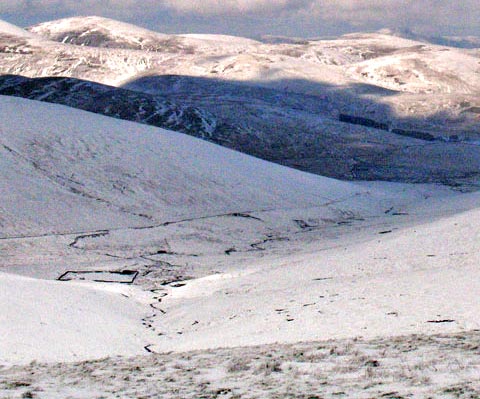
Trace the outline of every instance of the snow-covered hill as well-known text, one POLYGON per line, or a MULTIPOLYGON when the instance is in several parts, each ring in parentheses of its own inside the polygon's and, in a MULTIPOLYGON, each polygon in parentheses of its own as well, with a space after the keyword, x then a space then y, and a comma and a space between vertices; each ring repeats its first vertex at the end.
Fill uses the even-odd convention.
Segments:
POLYGON ((278 260, 258 261, 256 270, 249 273, 234 273, 208 277, 189 282, 183 287, 171 289, 170 294, 161 302, 164 313, 155 319, 154 326, 165 334, 154 349, 160 352, 182 348, 183 350, 277 342, 294 342, 334 338, 392 336, 401 334, 467 331, 480 328, 480 324, 475 316, 480 310, 476 296, 480 289, 478 268, 480 243, 478 230, 480 214, 478 206, 475 210, 439 221, 405 228, 355 244, 341 241, 344 246, 278 260))
POLYGON ((32 231, 50 232, 69 231, 103 226, 108 227, 107 219, 115 226, 136 221, 137 225, 210 215, 275 208, 310 207, 339 198, 368 192, 361 187, 297 171, 270 163, 181 134, 104 117, 55 105, 2 96, 0 114, 2 120, 0 145, 3 181, 1 194, 3 235, 32 231), (44 199, 49 199, 46 207, 44 199))
POLYGON ((189 48, 176 41, 174 36, 158 33, 129 24, 105 18, 91 16, 89 17, 77 17, 48 22, 44 23, 28 28, 29 31, 54 41, 83 46, 114 48, 151 51, 165 51, 166 48, 185 51, 189 48))
MULTIPOLYGON (((130 266, 142 271, 139 281, 144 285, 151 281, 158 287, 165 281, 157 275, 169 264, 145 257, 154 248, 153 257, 169 238, 171 245, 189 245, 191 251, 219 246, 220 236, 211 241, 202 224, 203 220, 224 220, 225 245, 238 234, 239 225, 225 224, 225 220, 257 220, 249 212, 284 210, 283 221, 272 215, 277 224, 290 223, 287 209, 318 208, 317 215, 335 215, 335 202, 357 197, 348 206, 366 210, 372 204, 372 194, 381 203, 390 197, 381 190, 374 194, 367 188, 297 171, 263 161, 181 134, 100 116, 57 105, 10 97, 0 96, 0 117, 4 122, 0 128, 0 224, 1 270, 43 278, 56 278, 69 270, 123 270, 130 255, 121 256, 121 252, 132 250, 130 266), (178 244, 175 230, 165 234, 161 227, 184 220, 201 223, 190 228, 189 239, 180 239, 178 244), (88 250, 90 239, 119 234, 108 251, 88 250), (107 257, 99 252, 112 252, 107 257)), ((79 287, 67 289, 59 283, 41 282, 0 274, 3 318, 0 335, 10 337, 2 342, 0 360, 57 359, 69 360, 108 354, 136 353, 144 348, 141 344, 152 332, 141 327, 141 319, 148 310, 148 303, 142 308, 131 305, 122 298, 79 287), (136 314, 138 324, 125 328, 136 314), (40 336, 32 332, 41 329, 40 336), (93 327, 100 319, 103 324, 93 327)), ((252 229, 250 225, 241 240, 261 240, 266 229, 252 229)), ((140 295, 126 292, 139 302, 146 300, 140 295)), ((193 274, 206 273, 201 268, 193 274)))
POLYGON ((135 300, 129 300, 132 288, 110 287, 100 285, 92 286, 73 283, 66 285, 59 282, 34 279, 2 273, 0 271, 0 301, 1 305, 0 320, 2 338, 0 342, 0 363, 13 360, 19 363, 27 363, 34 359, 38 361, 69 361, 95 357, 100 358, 116 353, 126 355, 142 354, 144 345, 148 344, 149 340, 145 330, 138 322, 139 315, 148 313, 145 304, 141 302, 141 295, 135 300))
MULTIPOLYGON (((378 86, 392 88, 389 78, 398 78, 394 89, 409 92, 431 92, 440 93, 446 89, 467 94, 471 92, 478 92, 479 80, 475 73, 476 58, 469 55, 471 53, 458 49, 426 44, 420 41, 398 37, 395 32, 381 31, 377 33, 346 35, 334 40, 307 40, 276 44, 267 44, 248 39, 213 35, 165 35, 150 31, 117 21, 96 17, 77 17, 44 23, 28 29, 33 32, 54 41, 97 47, 127 48, 141 50, 145 50, 142 43, 153 41, 157 43, 157 48, 150 46, 148 50, 160 53, 181 53, 182 46, 189 48, 186 55, 189 63, 180 59, 176 64, 183 70, 183 74, 198 76, 207 76, 213 74, 237 81, 258 80, 260 75, 267 85, 269 80, 286 80, 298 77, 305 79, 310 77, 314 81, 341 84, 353 83, 349 78, 338 79, 345 72, 344 68, 354 64, 377 59, 394 67, 399 64, 399 70, 390 70, 387 76, 378 76, 375 82, 378 86), (451 74, 469 77, 465 87, 457 81, 451 81, 451 74), (215 54, 223 56, 209 65, 205 63, 206 56, 215 54), (179 42, 181 46, 168 48, 159 44, 168 40, 179 42), (297 71, 294 67, 297 61, 303 62, 303 70, 297 71), (406 65, 404 58, 417 61, 417 65, 406 65), (403 77, 402 72, 413 68, 411 76, 403 77), (268 66, 274 62, 276 67, 272 72, 268 66), (317 64, 316 71, 309 67, 311 63, 317 64), (98 35, 93 41, 91 35, 98 35)), ((352 75, 353 81, 368 81, 369 76, 365 75, 365 71, 355 70, 352 75)), ((305 91, 309 90, 306 85, 289 89, 305 91)))
POLYGON ((160 96, 154 96, 144 93, 132 91, 73 78, 54 77, 38 78, 34 79, 21 76, 0 75, 0 95, 7 95, 60 104, 104 115, 187 133, 193 136, 208 139, 216 135, 217 123, 214 117, 205 111, 194 107, 177 105, 160 96))
MULTIPOLYGON (((478 97, 480 82, 476 69, 479 55, 464 50, 431 45, 382 33, 347 35, 334 40, 310 40, 268 44, 247 39, 208 35, 164 35, 97 17, 60 20, 38 25, 30 30, 44 36, 44 40, 8 35, 2 38, 4 58, 0 59, 0 71, 5 74, 21 75, 33 78, 67 76, 129 89, 161 97, 181 109, 192 109, 216 125, 215 130, 209 122, 208 132, 196 135, 237 150, 275 162, 318 174, 345 179, 387 180, 409 182, 434 182, 470 188, 476 186, 480 161, 479 148, 471 144, 479 141, 478 97), (431 136, 435 142, 417 139, 431 136), (371 126, 386 126, 387 130, 375 129, 371 126), (138 43, 150 43, 148 50, 138 43), (71 45, 69 41, 87 45, 71 45)), ((61 101, 64 105, 77 106, 75 87, 72 94, 61 101)), ((24 96, 31 98, 56 97, 42 90, 36 94, 24 92, 24 96)), ((181 120, 179 124, 161 125, 192 133, 181 120)), ((85 108, 110 115, 101 100, 97 109, 85 108)), ((147 121, 153 116, 147 108, 141 120, 147 121)), ((131 97, 127 96, 125 107, 130 107, 131 97)))
POLYGON ((33 38, 37 36, 36 35, 31 33, 28 31, 2 20, 0 20, 0 31, 2 35, 9 35, 19 37, 29 38, 33 38))
POLYGON ((207 44, 209 50, 221 43, 223 48, 245 48, 257 43, 253 40, 220 35, 169 35, 156 32, 130 24, 106 18, 93 16, 73 17, 43 23, 27 28, 29 31, 54 41, 84 46, 114 48, 119 48, 160 52, 191 52, 197 47, 207 44))
POLYGON ((45 282, 1 274, 0 309, 6 320, 0 324, 0 335, 9 337, 2 344, 0 362, 10 363, 41 359, 50 361, 84 359, 100 356, 189 349, 345 337, 462 331, 477 328, 477 310, 478 194, 459 194, 442 187, 376 183, 347 183, 276 165, 181 134, 50 104, 10 97, 1 97, 0 117, 6 122, 0 127, 1 271, 42 279, 62 279, 58 282, 45 282), (120 290, 120 282, 135 284, 120 290), (89 280, 85 286, 70 280, 89 280), (30 333, 40 329, 39 336, 30 333))

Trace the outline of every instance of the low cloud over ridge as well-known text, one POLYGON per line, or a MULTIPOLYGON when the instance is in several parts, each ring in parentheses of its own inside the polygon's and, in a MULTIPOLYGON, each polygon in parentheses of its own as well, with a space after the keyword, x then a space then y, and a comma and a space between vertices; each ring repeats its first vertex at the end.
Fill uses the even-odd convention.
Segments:
POLYGON ((159 31, 158 21, 169 30, 186 31, 185 27, 192 31, 205 31, 212 25, 212 31, 223 31, 227 33, 230 28, 234 33, 248 35, 263 33, 282 32, 304 36, 356 30, 375 30, 383 27, 400 28, 413 28, 421 32, 432 33, 480 34, 478 23, 480 19, 480 8, 477 0, 465 0, 461 2, 454 2, 450 0, 142 0, 62 0, 0 0, 0 18, 6 15, 13 24, 19 21, 34 21, 40 16, 44 19, 54 19, 76 15, 100 15, 124 20, 129 22, 142 24, 159 31))
POLYGON ((196 12, 204 14, 238 14, 252 12, 275 13, 275 12, 294 11, 310 8, 316 1, 308 0, 205 0, 179 0, 164 0, 163 3, 169 7, 180 12, 196 12))

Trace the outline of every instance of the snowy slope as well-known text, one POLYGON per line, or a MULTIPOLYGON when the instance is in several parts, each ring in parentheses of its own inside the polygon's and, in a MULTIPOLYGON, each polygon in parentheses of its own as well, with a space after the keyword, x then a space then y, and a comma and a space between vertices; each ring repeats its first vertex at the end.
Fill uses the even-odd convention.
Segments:
POLYGON ((57 231, 63 219, 65 228, 77 230, 93 223, 104 225, 108 219, 115 226, 123 220, 149 223, 153 220, 159 221, 241 211, 288 207, 308 207, 337 198, 368 191, 355 185, 304 173, 260 160, 181 134, 95 115, 55 105, 8 97, 1 97, 0 117, 7 122, 0 127, 3 173, 1 196, 2 212, 7 218, 2 229, 5 234, 19 233, 25 229, 57 231), (45 208, 45 199, 59 201, 45 208), (32 185, 37 188, 35 194, 25 188, 32 185), (85 217, 89 209, 100 213, 85 217))
POLYGON ((197 108, 179 105, 167 100, 164 96, 155 96, 96 83, 72 78, 56 77, 31 79, 21 76, 4 75, 0 77, 0 95, 7 95, 60 104, 104 115, 187 133, 193 136, 209 139, 213 134, 216 128, 216 120, 209 113, 197 108))
POLYGON ((166 399, 210 397, 273 398, 331 398, 348 394, 350 399, 381 398, 448 398, 457 396, 480 397, 480 384, 478 380, 478 355, 474 349, 480 344, 478 333, 470 332, 429 336, 417 334, 391 338, 338 340, 307 342, 285 345, 275 344, 250 347, 230 348, 182 353, 170 353, 130 358, 113 358, 66 364, 33 364, 0 370, 0 395, 11 398, 34 395, 43 398, 65 398, 87 399, 100 396, 105 399, 152 397, 161 397, 166 399))
POLYGON ((31 33, 28 31, 2 20, 0 20, 0 33, 2 34, 6 34, 19 37, 30 38, 36 37, 36 35, 31 33))
POLYGON ((477 295, 480 289, 478 267, 480 248, 479 226, 480 213, 477 209, 435 222, 403 229, 359 243, 352 243, 346 238, 336 247, 308 255, 284 258, 273 263, 260 261, 247 273, 235 273, 213 276, 189 282, 183 287, 173 288, 163 302, 165 314, 157 316, 156 325, 165 335, 157 345, 157 351, 232 346, 279 342, 293 342, 337 338, 390 336, 414 333, 440 333, 478 329, 480 324, 476 316, 480 310, 477 295))
POLYGON ((350 69, 350 73, 366 82, 393 90, 415 93, 457 93, 461 95, 478 93, 480 85, 480 79, 477 74, 478 58, 467 54, 458 49, 448 48, 441 49, 424 45, 392 56, 386 56, 358 63, 350 69))
POLYGON ((113 353, 127 355, 141 354, 148 341, 148 334, 138 322, 138 316, 147 312, 143 304, 129 298, 131 289, 113 289, 99 286, 93 287, 74 283, 67 285, 58 282, 34 279, 0 273, 0 301, 1 305, 0 324, 0 364, 13 362, 22 363, 35 359, 39 361, 72 361, 107 356, 113 353))
MULTIPOLYGON (((303 93, 320 94, 318 88, 312 87, 312 82, 351 87, 360 81, 404 92, 416 93, 422 90, 431 90, 438 93, 459 92, 465 94, 478 92, 479 82, 474 66, 476 57, 466 51, 443 46, 427 45, 422 42, 400 38, 391 34, 371 33, 346 35, 334 40, 306 40, 300 43, 264 44, 247 39, 210 35, 172 35, 168 38, 190 48, 186 53, 174 46, 146 54, 150 74, 173 74, 219 78, 303 93), (167 62, 156 60, 160 55, 177 53, 177 57, 167 62)), ((144 30, 115 21, 94 17, 86 17, 53 21, 30 28, 35 32, 53 40, 63 40, 70 30, 75 30, 78 37, 87 37, 93 29, 103 30, 108 25, 108 35, 98 40, 96 47, 108 46, 116 40, 122 44, 122 37, 148 35, 144 30)), ((130 76, 130 80, 140 73, 140 69, 130 76)), ((158 33, 160 42, 165 37, 158 33)))
MULTIPOLYGON (((44 268, 53 262, 52 269, 86 267, 123 269, 121 261, 106 266, 78 242, 109 233, 89 234, 104 229, 125 230, 132 242, 137 242, 136 227, 188 218, 202 218, 230 212, 317 206, 355 196, 362 197, 371 204, 372 190, 355 185, 304 173, 266 162, 181 134, 100 116, 56 105, 10 97, 1 97, 0 117, 6 122, 0 127, 0 182, 2 265, 4 270, 10 264, 12 255, 18 248, 22 253, 22 267, 31 268, 30 275, 49 277, 52 273, 44 268), (77 254, 82 260, 76 264, 68 264, 69 251, 77 254), (79 236, 71 242, 68 233, 79 236), (59 245, 62 252, 54 255, 59 245)), ((142 293, 125 292, 146 305, 140 307, 120 297, 67 283, 44 282, 1 274, 1 337, 0 361, 67 360, 116 354, 132 354, 141 351, 147 338, 151 341, 151 330, 142 327, 141 320, 149 308, 142 293)), ((148 236, 159 243, 164 240, 163 233, 148 232, 148 236)), ((384 198, 383 191, 379 190, 379 200, 384 198)))
POLYGON ((2 270, 52 280, 67 271, 138 271, 137 287, 118 291, 118 283, 48 282, 0 275, 0 311, 5 319, 0 324, 2 362, 13 363, 37 359, 63 360, 145 352, 145 345, 152 352, 347 337, 462 331, 478 328, 478 208, 478 194, 460 195, 442 188, 374 183, 347 183, 282 167, 181 134, 79 111, 57 105, 10 97, 1 97, 0 117, 6 122, 0 127, 1 175, 0 193, 2 234, 0 242, 2 270), (465 214, 454 213, 473 207, 465 214), (447 212, 453 216, 441 220, 447 212))

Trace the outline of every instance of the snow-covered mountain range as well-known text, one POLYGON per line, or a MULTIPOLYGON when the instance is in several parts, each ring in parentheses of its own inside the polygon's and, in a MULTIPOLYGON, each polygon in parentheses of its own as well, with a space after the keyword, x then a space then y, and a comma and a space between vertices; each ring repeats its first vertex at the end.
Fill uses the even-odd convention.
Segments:
MULTIPOLYGON (((91 17, 54 21, 29 28, 30 32, 15 36, 6 32, 1 40, 4 56, 0 62, 0 70, 6 75, 20 75, 35 79, 41 77, 72 77, 138 92, 130 120, 156 121, 157 106, 144 106, 145 92, 173 105, 173 109, 159 111, 163 115, 175 115, 176 122, 168 124, 154 124, 190 133, 199 125, 205 125, 197 136, 264 159, 318 174, 345 179, 359 179, 413 182, 433 182, 473 187, 478 176, 478 149, 474 144, 478 141, 480 76, 478 72, 479 53, 475 50, 463 50, 400 38, 386 32, 349 35, 333 40, 307 40, 288 43, 265 43, 248 39, 210 35, 164 35, 103 18, 91 17), (182 109, 188 109, 185 122, 178 119, 182 109), (134 110, 142 106, 143 116, 134 110)), ((43 98, 74 106, 86 101, 72 100, 72 84, 67 84, 62 95, 53 96, 38 82, 5 92, 32 98, 43 98)), ((83 109, 122 117, 126 112, 112 112, 99 102, 98 109, 94 103, 83 109)), ((126 104, 131 108, 133 95, 129 94, 126 104)))

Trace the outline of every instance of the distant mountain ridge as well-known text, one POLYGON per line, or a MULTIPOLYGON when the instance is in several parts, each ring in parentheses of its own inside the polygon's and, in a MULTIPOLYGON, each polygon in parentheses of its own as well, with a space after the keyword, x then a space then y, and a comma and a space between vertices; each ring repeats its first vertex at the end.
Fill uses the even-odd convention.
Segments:
POLYGON ((190 51, 191 49, 188 45, 184 45, 177 39, 175 35, 170 35, 158 33, 129 24, 105 18, 92 16, 86 17, 78 17, 70 18, 44 23, 27 28, 28 31, 57 42, 82 46, 89 46, 94 47, 127 49, 159 52, 174 49, 177 51, 190 51))
POLYGON ((17 35, 0 31, 0 72, 4 75, 2 93, 67 105, 111 116, 181 131, 273 162, 321 175, 350 180, 384 180, 406 182, 433 182, 458 186, 475 185, 479 175, 480 149, 474 144, 480 140, 478 114, 480 86, 480 76, 476 73, 480 56, 473 51, 437 46, 395 36, 388 32, 352 34, 329 40, 288 40, 284 38, 259 41, 244 38, 213 35, 166 35, 105 18, 85 17, 53 21, 30 28, 31 33, 17 35), (364 124, 351 121, 370 121, 364 124), (375 126, 389 126, 382 130, 375 126))
POLYGON ((467 49, 473 49, 480 48, 480 37, 476 36, 439 36, 423 34, 416 33, 415 31, 408 29, 398 29, 394 30, 388 29, 379 31, 381 32, 394 35, 405 38, 413 40, 422 41, 433 44, 438 45, 451 47, 455 47, 467 49))

